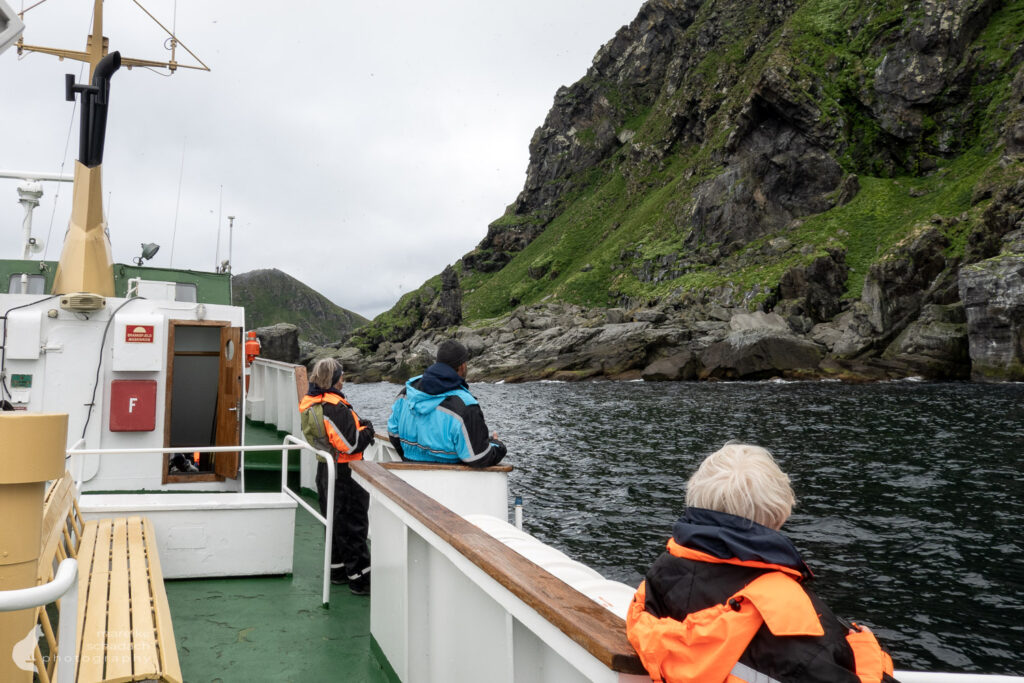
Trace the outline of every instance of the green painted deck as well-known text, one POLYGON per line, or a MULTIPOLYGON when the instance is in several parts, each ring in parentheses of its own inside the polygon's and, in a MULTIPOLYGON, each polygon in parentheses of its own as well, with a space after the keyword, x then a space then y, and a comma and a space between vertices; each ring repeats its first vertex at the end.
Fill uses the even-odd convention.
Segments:
MULTIPOLYGON (((280 469, 281 457, 279 451, 250 453, 245 456, 246 487, 247 491, 263 491, 280 490, 280 469)), ((279 431, 272 425, 246 419, 245 428, 245 444, 250 445, 273 445, 282 443, 286 432, 279 431)), ((289 458, 289 485, 297 491, 299 483, 299 452, 293 451, 289 458)))
MULTIPOLYGON (((370 598, 353 596, 346 586, 332 586, 330 608, 322 608, 321 599, 324 528, 299 506, 297 510, 292 576, 225 579, 168 580, 166 586, 182 672, 186 683, 334 682, 371 683, 393 681, 374 653, 369 632, 370 598)), ((246 455, 247 491, 280 489, 280 455, 276 452, 246 455)), ((246 444, 281 444, 284 435, 272 426, 246 421, 246 444)), ((290 479, 294 488, 298 483, 298 455, 290 457, 290 479)), ((316 508, 315 495, 305 499, 316 508)))
POLYGON ((174 580, 165 582, 181 666, 185 683, 236 682, 255 683, 265 681, 307 683, 335 681, 376 683, 392 680, 373 652, 369 630, 370 598, 353 596, 346 586, 332 586, 330 609, 321 606, 321 571, 323 552, 323 528, 301 507, 297 509, 293 576, 228 579, 174 580))

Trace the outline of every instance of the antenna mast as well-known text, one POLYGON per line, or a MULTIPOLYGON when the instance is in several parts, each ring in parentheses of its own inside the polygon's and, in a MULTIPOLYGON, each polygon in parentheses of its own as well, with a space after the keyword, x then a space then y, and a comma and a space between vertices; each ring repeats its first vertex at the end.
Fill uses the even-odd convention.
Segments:
MULTIPOLYGON (((25 44, 23 36, 16 43, 18 56, 27 51, 53 55, 60 58, 84 62, 90 65, 89 83, 96 68, 102 58, 108 54, 109 40, 103 36, 103 27, 102 0, 94 0, 93 17, 93 32, 88 37, 85 51, 79 51, 31 45, 25 44)), ((144 7, 136 0, 132 1, 169 35, 171 56, 168 62, 122 57, 121 64, 129 69, 136 66, 168 69, 172 74, 178 68, 183 68, 210 71, 209 67, 144 7), (176 61, 176 48, 180 45, 199 65, 183 64, 176 61)), ((22 20, 28 10, 18 13, 22 20)), ((38 6, 41 2, 29 8, 38 6)))

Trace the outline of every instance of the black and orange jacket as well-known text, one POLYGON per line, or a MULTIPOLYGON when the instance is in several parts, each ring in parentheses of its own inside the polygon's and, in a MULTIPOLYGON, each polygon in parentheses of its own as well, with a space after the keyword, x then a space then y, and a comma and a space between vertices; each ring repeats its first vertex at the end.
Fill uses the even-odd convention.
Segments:
POLYGON ((793 544, 781 533, 736 516, 691 507, 676 524, 666 552, 655 561, 640 586, 627 615, 627 634, 653 681, 708 683, 735 683, 741 681, 763 681, 815 683, 879 683, 892 680, 892 663, 868 629, 841 621, 805 584, 813 577, 793 544))
POLYGON ((323 390, 314 384, 310 384, 309 393, 301 399, 299 406, 300 412, 304 413, 316 405, 321 405, 323 412, 323 432, 319 430, 319 425, 312 426, 304 419, 303 424, 304 435, 310 444, 319 447, 328 444, 338 463, 345 463, 361 459, 363 451, 374 439, 372 424, 362 421, 341 393, 333 389, 323 390), (326 444, 321 443, 325 438, 326 444))

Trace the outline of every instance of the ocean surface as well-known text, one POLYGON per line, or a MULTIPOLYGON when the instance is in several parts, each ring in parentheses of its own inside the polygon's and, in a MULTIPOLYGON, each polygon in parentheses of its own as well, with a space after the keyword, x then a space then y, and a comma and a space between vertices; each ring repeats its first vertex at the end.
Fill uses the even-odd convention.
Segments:
MULTIPOLYGON (((524 498, 524 529, 609 577, 636 586, 651 563, 663 550, 673 523, 684 509, 685 481, 703 458, 732 438, 769 448, 792 479, 799 503, 783 530, 795 542, 816 575, 814 587, 838 615, 869 624, 893 656, 897 669, 1024 674, 1024 384, 992 385, 903 381, 866 385, 821 382, 675 383, 610 382, 578 383, 471 384, 489 424, 509 446, 510 493, 524 498)), ((344 387, 356 410, 383 432, 398 385, 364 384, 344 387)))

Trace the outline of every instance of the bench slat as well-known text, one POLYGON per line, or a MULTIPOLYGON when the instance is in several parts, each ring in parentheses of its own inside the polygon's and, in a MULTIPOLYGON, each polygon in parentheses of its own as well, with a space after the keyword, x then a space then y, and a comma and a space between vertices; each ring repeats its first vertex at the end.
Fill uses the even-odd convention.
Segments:
POLYGON ((85 526, 79 549, 80 555, 78 569, 78 579, 79 583, 78 590, 79 603, 77 613, 76 644, 76 653, 80 658, 82 653, 82 645, 84 630, 85 609, 94 548, 96 539, 97 527, 96 523, 90 523, 85 526))
MULTIPOLYGON (((104 660, 106 653, 106 613, 109 583, 109 556, 110 550, 111 520, 100 520, 95 527, 95 541, 92 547, 91 567, 88 572, 83 572, 84 586, 80 583, 79 619, 81 638, 81 645, 78 652, 80 658, 77 681, 103 681, 104 667, 104 660)), ((88 536, 91 525, 87 525, 86 534, 88 536)))
MULTIPOLYGON (((182 678, 167 598, 157 554, 156 537, 150 520, 140 517, 107 519, 83 522, 78 507, 73 479, 67 473, 49 486, 45 497, 39 572, 39 578, 44 581, 52 579, 52 557, 79 556, 79 602, 77 612, 77 648, 76 683, 126 683, 131 681, 158 680, 167 683, 182 683, 182 678)), ((39 617, 53 652, 54 645, 45 612, 39 617)), ((40 669, 41 680, 46 677, 47 669, 40 669)), ((36 647, 37 659, 42 655, 36 647)))
MULTIPOLYGON (((183 679, 177 654, 176 643, 171 622, 171 614, 162 576, 162 572, 159 562, 149 562, 149 569, 152 594, 154 598, 154 612, 156 620, 157 640, 164 679, 170 683, 181 683, 183 679)), ((143 518, 144 530, 144 536, 151 547, 156 548, 156 536, 149 518, 143 518)))
POLYGON ((74 486, 69 474, 65 470, 65 476, 54 481, 48 489, 44 500, 39 571, 38 578, 43 582, 50 581, 53 572, 52 560, 63 537, 61 531, 66 525, 67 519, 71 511, 74 492, 74 486), (45 564, 47 559, 51 560, 49 564, 45 564))
POLYGON ((131 629, 131 597, 129 593, 129 584, 127 522, 126 518, 115 518, 113 522, 113 529, 111 555, 110 589, 107 608, 108 622, 106 644, 106 665, 105 680, 132 680, 131 629))
POLYGON ((159 661, 156 649, 156 635, 152 609, 152 596, 150 591, 147 549, 143 539, 142 521, 140 517, 130 517, 128 521, 128 549, 131 601, 131 612, 133 620, 132 637, 134 664, 133 668, 137 679, 144 674, 157 674, 159 670, 159 661))

